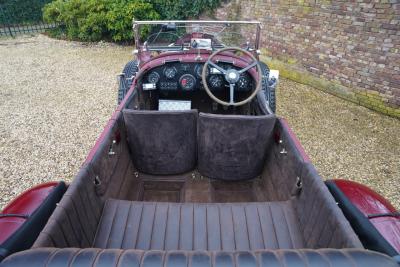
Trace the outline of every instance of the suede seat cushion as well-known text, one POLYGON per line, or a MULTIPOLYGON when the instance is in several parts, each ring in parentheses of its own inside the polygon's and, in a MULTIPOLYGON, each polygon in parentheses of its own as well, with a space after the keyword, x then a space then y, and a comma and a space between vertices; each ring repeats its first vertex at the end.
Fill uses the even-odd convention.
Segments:
POLYGON ((162 175, 169 175, 183 173, 194 169, 196 164, 196 146, 197 120, 198 114, 197 110, 181 111, 142 111, 125 109, 123 112, 124 119, 127 131, 128 141, 131 150, 133 163, 138 171, 151 174, 162 175))
POLYGON ((225 180, 238 180, 251 179, 261 174, 264 164, 268 143, 277 118, 273 115, 259 116, 225 115, 220 115, 200 113, 198 125, 198 169, 201 174, 210 178, 225 180))

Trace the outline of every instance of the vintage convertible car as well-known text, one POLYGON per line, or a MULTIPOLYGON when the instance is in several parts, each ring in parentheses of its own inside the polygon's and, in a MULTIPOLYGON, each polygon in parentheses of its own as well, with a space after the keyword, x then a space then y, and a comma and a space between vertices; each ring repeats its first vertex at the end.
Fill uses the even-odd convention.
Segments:
POLYGON ((51 183, 33 188, 8 205, 0 217, 1 266, 88 266, 198 267, 315 266, 398 266, 400 245, 399 214, 389 203, 371 190, 361 185, 341 180, 323 182, 286 121, 275 115, 275 90, 279 75, 258 60, 261 23, 255 22, 202 21, 134 21, 137 60, 128 63, 120 77, 119 105, 73 181, 68 187, 63 183, 51 183), (142 36, 148 36, 145 42, 140 41, 142 36))

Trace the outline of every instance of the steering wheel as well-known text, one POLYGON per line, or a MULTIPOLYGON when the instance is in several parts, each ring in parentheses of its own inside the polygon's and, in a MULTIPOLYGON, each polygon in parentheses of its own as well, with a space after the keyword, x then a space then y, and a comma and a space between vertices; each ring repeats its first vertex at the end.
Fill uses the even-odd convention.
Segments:
POLYGON ((207 93, 213 100, 222 105, 227 106, 238 106, 243 105, 251 101, 257 94, 261 90, 262 84, 262 73, 260 65, 255 57, 249 52, 243 49, 234 47, 229 47, 217 51, 212 54, 208 59, 205 64, 202 71, 202 81, 205 89, 207 93), (211 91, 207 83, 207 70, 210 65, 220 71, 224 76, 225 80, 229 83, 230 91, 230 98, 229 102, 224 101, 216 97, 211 91), (234 93, 235 85, 239 80, 241 74, 255 67, 257 68, 257 81, 256 88, 250 96, 244 100, 238 102, 234 102, 234 93), (246 55, 252 59, 252 62, 247 65, 246 67, 239 70, 233 69, 226 70, 212 61, 215 56, 229 50, 230 51, 237 51, 242 53, 246 55))

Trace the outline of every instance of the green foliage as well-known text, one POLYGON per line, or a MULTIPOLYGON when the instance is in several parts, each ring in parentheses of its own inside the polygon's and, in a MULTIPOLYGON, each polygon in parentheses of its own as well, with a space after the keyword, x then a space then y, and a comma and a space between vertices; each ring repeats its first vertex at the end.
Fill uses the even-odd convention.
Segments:
POLYGON ((162 19, 173 19, 175 20, 196 17, 202 13, 206 11, 210 11, 216 8, 220 4, 221 0, 148 0, 148 2, 152 3, 156 11, 160 14, 162 19))
MULTIPOLYGON (((139 20, 178 19, 184 19, 198 16, 202 12, 216 8, 219 4, 221 0, 56 0, 45 6, 43 15, 46 22, 55 23, 61 25, 57 32, 58 37, 62 31, 68 39, 77 39, 85 41, 111 40, 116 41, 125 41, 132 40, 133 36, 132 25, 132 19, 139 20)), ((150 29, 144 27, 143 35, 150 29)))
POLYGON ((107 14, 108 24, 108 29, 109 29, 114 41, 132 40, 133 36, 132 25, 132 19, 140 20, 143 19, 151 20, 155 20, 160 18, 159 14, 155 11, 150 3, 146 3, 139 1, 127 1, 127 3, 123 3, 126 1, 114 1, 112 10, 107 14))
POLYGON ((52 1, 50 0, 0 0, 0 24, 8 24, 12 25, 21 24, 34 24, 42 21, 42 8, 48 3, 52 1))
POLYGON ((60 24, 68 39, 77 39, 85 41, 97 41, 103 39, 107 40, 120 41, 131 40, 133 35, 132 30, 132 18, 139 20, 148 19, 150 20, 159 19, 159 15, 153 8, 152 4, 142 0, 129 1, 127 0, 56 0, 45 6, 43 15, 46 22, 56 23, 60 24))

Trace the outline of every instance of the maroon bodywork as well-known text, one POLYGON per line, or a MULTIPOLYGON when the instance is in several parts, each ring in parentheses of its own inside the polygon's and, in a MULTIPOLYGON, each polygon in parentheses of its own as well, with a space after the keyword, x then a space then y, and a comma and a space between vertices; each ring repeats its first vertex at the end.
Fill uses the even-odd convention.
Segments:
POLYGON ((352 181, 337 179, 334 182, 346 196, 370 221, 384 238, 400 253, 400 218, 398 214, 396 215, 397 210, 382 196, 377 193, 366 186, 352 181))
MULTIPOLYGON (((285 119, 275 117, 274 112, 261 110, 256 114, 264 115, 256 126, 264 125, 266 129, 257 131, 275 136, 275 143, 259 155, 268 154, 267 160, 261 159, 262 164, 253 163, 255 167, 261 166, 258 179, 253 179, 256 175, 245 176, 245 170, 238 180, 235 175, 221 175, 222 171, 204 167, 212 165, 209 157, 214 147, 209 140, 202 142, 202 135, 211 136, 209 128, 235 127, 240 132, 250 116, 235 116, 248 114, 233 113, 229 118, 235 123, 226 121, 221 114, 206 114, 200 110, 179 113, 188 123, 180 128, 188 130, 184 140, 196 140, 192 149, 182 150, 187 157, 194 156, 195 160, 193 166, 178 159, 176 164, 185 166, 181 172, 167 167, 161 171, 146 161, 136 164, 146 154, 132 145, 143 136, 147 138, 157 131, 163 134, 163 123, 158 123, 156 128, 146 128, 143 118, 150 114, 154 120, 160 120, 159 116, 171 119, 170 114, 149 109, 141 109, 129 105, 136 93, 141 92, 142 79, 148 71, 171 62, 188 63, 205 63, 211 55, 211 50, 187 49, 181 51, 167 52, 156 55, 146 49, 138 55, 139 69, 130 87, 94 145, 69 191, 59 203, 57 209, 49 220, 30 250, 8 258, 8 266, 16 266, 13 260, 22 266, 36 262, 43 262, 45 267, 54 263, 59 267, 68 261, 59 261, 55 254, 90 248, 92 253, 97 248, 102 248, 102 253, 110 255, 122 250, 143 251, 149 255, 164 250, 182 250, 184 254, 196 250, 214 251, 208 244, 221 244, 220 251, 229 250, 223 247, 223 235, 234 238, 233 244, 237 251, 242 250, 248 240, 248 251, 264 249, 275 250, 292 249, 287 253, 292 254, 294 249, 336 249, 331 259, 332 263, 347 266, 343 259, 348 257, 353 266, 377 266, 371 261, 364 260, 369 251, 362 246, 359 239, 335 203, 313 166, 309 157, 285 119), (207 217, 207 211, 214 208, 226 210, 223 206, 229 207, 231 214, 207 217), (189 233, 181 239, 195 245, 190 247, 179 241, 174 249, 164 246, 189 233), (127 247, 124 240, 133 240, 131 233, 137 233, 136 241, 127 247), (211 233, 215 226, 226 227, 220 234, 211 233), (276 237, 276 244, 264 239, 263 229, 267 232, 266 237, 276 237), (352 249, 342 257, 336 257, 341 249, 352 249), (352 260, 349 256, 350 252, 363 252, 352 260), (191 122, 200 130, 188 131, 191 122), (203 222, 207 225, 205 229, 198 227, 197 222, 203 222), (196 180, 196 172, 207 175, 196 180), (230 230, 227 222, 233 222, 232 233, 228 234, 230 230), (203 239, 205 232, 207 242, 194 242, 203 239), (49 253, 48 260, 43 257, 44 253, 49 253), (267 206, 269 213, 262 212, 267 206), (170 228, 175 231, 167 235, 170 228), (180 218, 177 225, 174 218, 180 218), (252 224, 258 221, 260 226, 252 224), (137 127, 145 130, 136 131, 137 127), (154 207, 154 212, 147 212, 154 207), (231 202, 242 202, 236 205, 231 202), (192 210, 192 214, 185 212, 192 210)), ((396 212, 393 206, 382 197, 365 186, 347 181, 334 180, 338 187, 366 216, 375 215, 370 220, 382 235, 399 251, 400 245, 400 222, 398 217, 377 214, 396 212)), ((18 230, 28 218, 23 216, 33 214, 58 183, 46 183, 26 191, 3 210, 3 214, 17 214, 9 217, 0 218, 0 244, 18 230)), ((251 62, 251 58, 225 52, 213 58, 216 62, 227 63, 243 69, 251 62)), ((115 266, 108 262, 111 257, 94 256, 74 251, 73 264, 77 258, 89 266, 115 266), (91 257, 92 261, 79 259, 81 255, 91 257)), ((285 266, 296 266, 304 260, 291 257, 281 259, 285 266)), ((237 266, 253 266, 253 261, 235 256, 237 266)), ((161 151, 176 157, 177 152, 170 153, 166 145, 162 144, 162 149, 156 147, 148 153, 161 151)), ((254 68, 247 70, 254 80, 261 78, 254 68)), ((186 42, 195 37, 204 37, 196 32, 181 39, 186 42)), ((204 261, 199 265, 194 256, 195 260, 186 261, 192 266, 209 266, 204 261)), ((216 139, 215 146, 227 147, 231 145, 216 139)), ((114 265, 124 265, 124 258, 119 255, 114 265)), ((174 133, 167 140, 177 142, 179 135, 174 133)), ((157 266, 148 262, 143 255, 142 266, 157 266)), ((244 147, 255 148, 254 143, 248 142, 244 147)), ((238 167, 239 173, 251 164, 238 167)), ((243 152, 238 150, 231 159, 243 152)), ((250 153, 245 152, 245 158, 250 158, 250 153)), ((315 265, 307 259, 307 265, 315 265)), ((169 132, 165 131, 163 136, 168 136, 169 132)), ((134 256, 129 262, 134 263, 134 256)))
POLYGON ((308 155, 305 151, 299 140, 293 131, 290 127, 286 119, 282 118, 280 118, 282 125, 287 131, 292 139, 302 158, 305 163, 311 163, 311 161, 308 155))
POLYGON ((15 215, 17 216, 0 217, 0 245, 6 240, 22 226, 30 215, 39 207, 49 194, 58 184, 58 182, 47 182, 34 187, 24 192, 7 205, 0 214, 3 215, 15 215))

